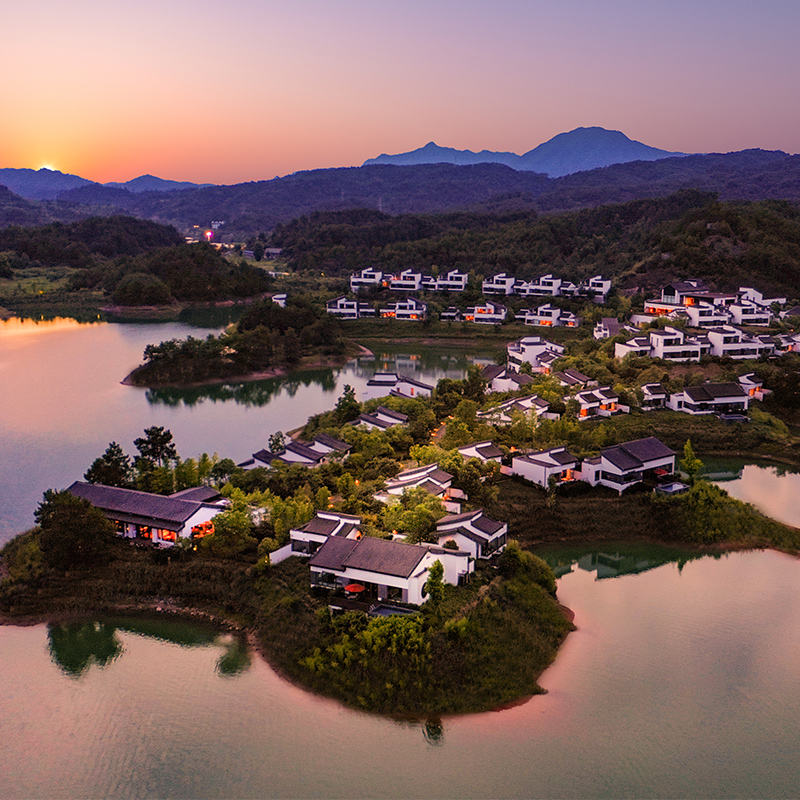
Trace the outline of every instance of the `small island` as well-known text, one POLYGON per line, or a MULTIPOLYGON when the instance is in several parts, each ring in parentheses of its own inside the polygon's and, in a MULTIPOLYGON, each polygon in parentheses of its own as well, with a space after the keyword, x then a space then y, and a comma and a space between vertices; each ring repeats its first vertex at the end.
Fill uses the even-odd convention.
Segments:
MULTIPOLYGON (((165 428, 150 428, 134 443, 139 455, 132 459, 114 442, 67 491, 47 493, 37 513, 38 527, 14 539, 1 552, 6 575, 0 584, 0 614, 6 623, 120 613, 184 613, 247 633, 251 642, 287 679, 352 706, 377 713, 423 718, 496 709, 542 692, 537 681, 574 625, 569 611, 557 602, 554 572, 530 550, 547 542, 624 541, 657 542, 699 554, 735 547, 773 547, 800 552, 800 532, 768 519, 696 476, 701 464, 688 441, 679 460, 675 451, 649 436, 621 443, 626 458, 651 459, 626 491, 573 478, 572 462, 560 457, 552 463, 556 480, 527 478, 501 470, 501 461, 512 455, 506 445, 460 444, 486 432, 486 422, 475 413, 486 386, 475 370, 462 381, 442 380, 429 397, 357 401, 349 387, 332 410, 311 419, 294 440, 277 431, 250 464, 209 456, 180 459, 165 428), (652 491, 664 473, 680 469, 689 489, 676 495, 652 491), (315 448, 325 450, 312 465, 290 464, 291 454, 315 448), (366 561, 345 563, 365 543, 366 561), (125 513, 114 511, 118 493, 124 494, 125 513), (443 420, 444 434, 430 442, 443 420), (391 419, 384 429, 372 423, 391 419)), ((539 454, 592 453, 597 427, 543 421, 526 435, 553 445, 539 454), (554 443, 567 434, 570 448, 554 443)), ((681 436, 679 415, 664 411, 659 428, 681 436)), ((649 422, 641 415, 615 419, 617 433, 649 422)), ((613 465, 615 447, 600 451, 613 465)), ((721 423, 707 419, 709 435, 721 423)))

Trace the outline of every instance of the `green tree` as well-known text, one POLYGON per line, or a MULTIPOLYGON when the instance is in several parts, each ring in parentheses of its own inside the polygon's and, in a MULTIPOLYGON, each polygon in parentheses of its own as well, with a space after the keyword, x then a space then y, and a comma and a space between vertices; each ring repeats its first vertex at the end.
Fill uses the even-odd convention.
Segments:
POLYGON ((123 488, 131 487, 133 474, 133 468, 130 458, 125 454, 120 445, 115 442, 111 442, 102 456, 96 459, 84 475, 85 480, 91 483, 123 488))
POLYGON ((426 603, 426 607, 435 613, 438 611, 444 596, 444 585, 443 581, 444 569, 438 558, 431 566, 428 572, 428 577, 423 588, 423 595, 427 598, 426 603))
POLYGON ((113 527, 103 514, 86 500, 66 491, 47 490, 34 516, 41 529, 39 536, 43 565, 57 569, 67 569, 78 566, 87 566, 104 561, 108 556, 113 527))
POLYGON ((268 448, 271 453, 279 453, 285 449, 285 438, 282 431, 276 431, 269 437, 268 444, 268 448))
POLYGON ((141 458, 154 465, 166 466, 178 457, 172 434, 169 430, 159 426, 154 426, 144 430, 145 436, 133 442, 140 454, 141 458))
POLYGON ((357 401, 354 388, 351 385, 345 384, 342 396, 338 400, 336 406, 336 418, 339 424, 344 424, 353 420, 357 419, 361 412, 361 404, 357 401))
POLYGON ((203 538, 200 543, 201 551, 213 556, 221 558, 227 558, 257 546, 257 541, 252 534, 253 526, 251 516, 247 509, 235 506, 213 517, 214 533, 203 538))
POLYGON ((684 456, 680 462, 681 470, 687 474, 691 485, 694 485, 697 476, 703 465, 702 461, 696 457, 691 444, 691 440, 687 439, 685 443, 683 452, 684 456))

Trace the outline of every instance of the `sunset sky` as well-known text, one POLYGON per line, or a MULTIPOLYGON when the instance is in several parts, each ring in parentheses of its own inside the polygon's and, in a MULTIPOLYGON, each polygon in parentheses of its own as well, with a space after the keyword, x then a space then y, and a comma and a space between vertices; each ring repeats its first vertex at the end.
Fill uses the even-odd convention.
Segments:
POLYGON ((118 0, 28 0, 4 7, 0 56, 4 77, 0 91, 0 167, 49 167, 98 181, 126 181, 146 172, 174 180, 226 183, 268 179, 298 170, 357 165, 378 154, 405 152, 431 142, 461 149, 524 152, 557 134, 581 126, 602 125, 661 149, 690 152, 728 151, 756 147, 800 153, 800 45, 800 4, 795 0, 568 0, 225 0, 140 0, 123 3, 118 0))

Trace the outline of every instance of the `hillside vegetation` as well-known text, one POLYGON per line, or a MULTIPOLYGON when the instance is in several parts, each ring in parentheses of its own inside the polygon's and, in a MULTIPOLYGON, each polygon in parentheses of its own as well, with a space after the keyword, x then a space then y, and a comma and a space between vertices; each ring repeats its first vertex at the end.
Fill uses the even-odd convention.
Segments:
POLYGON ((763 291, 795 296, 800 282, 800 209, 785 201, 721 202, 713 193, 686 190, 662 199, 640 200, 559 214, 539 215, 535 212, 475 213, 389 216, 376 211, 320 212, 277 226, 268 243, 281 248, 296 269, 319 269, 328 274, 342 274, 371 265, 392 272, 408 267, 429 271, 434 265, 440 273, 454 268, 486 275, 503 271, 525 280, 550 271, 573 281, 600 273, 623 286, 654 290, 673 278, 700 277, 721 289, 735 289, 742 285, 758 285, 763 291))
POLYGON ((248 297, 263 293, 271 281, 264 271, 244 263, 232 263, 207 244, 185 244, 182 236, 172 227, 127 216, 95 217, 66 224, 59 222, 37 227, 12 226, 0 231, 0 304, 12 309, 30 300, 30 294, 41 295, 57 291, 61 300, 71 293, 95 293, 97 303, 110 302, 126 306, 151 305, 248 297))

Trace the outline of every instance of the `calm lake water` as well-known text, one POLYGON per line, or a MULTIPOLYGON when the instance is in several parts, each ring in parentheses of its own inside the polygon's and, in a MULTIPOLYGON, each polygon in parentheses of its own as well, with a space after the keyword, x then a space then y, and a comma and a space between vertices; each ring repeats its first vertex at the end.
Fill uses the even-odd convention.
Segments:
POLYGON ((785 524, 800 528, 800 473, 781 466, 747 464, 740 461, 722 460, 710 460, 704 466, 703 473, 724 489, 733 497, 744 502, 751 503, 763 513, 785 524))
POLYGON ((800 786, 800 560, 774 552, 750 552, 674 563, 675 554, 651 548, 627 551, 607 547, 604 553, 547 554, 560 566, 559 597, 575 611, 577 628, 540 682, 549 692, 512 709, 424 724, 392 721, 355 712, 286 683, 256 656, 249 661, 232 639, 161 622, 157 628, 116 621, 75 627, 0 628, 0 718, 5 735, 0 755, 0 796, 4 798, 151 797, 157 798, 430 797, 716 797, 797 797, 800 786))
MULTIPOLYGON (((559 598, 575 611, 577 628, 540 681, 549 693, 507 710, 425 723, 401 722, 360 714, 287 683, 231 637, 181 623, 105 620, 67 626, 0 627, 0 731, 0 798, 498 797, 800 797, 800 560, 769 551, 698 558, 660 548, 606 546, 602 552, 566 550, 543 552, 559 575, 559 598)), ((359 390, 377 369, 396 369, 432 383, 440 377, 461 377, 470 361, 436 349, 387 348, 375 358, 282 380, 192 390, 149 392, 118 383, 140 361, 145 344, 214 331, 180 323, 148 325, 83 324, 58 319, 48 323, 0 322, 0 542, 28 526, 43 491, 75 481, 113 439, 133 453, 132 441, 150 424, 170 427, 183 457, 211 451, 240 460, 264 445, 269 434, 301 425, 309 415, 332 407, 347 382, 359 390)), ((779 518, 798 509, 796 487, 778 503, 783 477, 775 473, 750 500, 779 518)), ((739 497, 735 483, 723 486, 739 497)))
POLYGON ((220 325, 208 329, 181 323, 128 324, 80 323, 68 318, 41 322, 14 319, 0 322, 0 491, 0 544, 33 524, 33 513, 47 488, 63 489, 81 476, 112 440, 117 441, 129 455, 136 452, 132 442, 148 427, 158 425, 171 429, 178 451, 185 459, 206 452, 242 461, 264 446, 275 430, 287 431, 304 424, 309 415, 332 409, 347 383, 360 392, 376 371, 399 371, 433 385, 441 377, 462 378, 471 362, 487 362, 491 354, 478 350, 469 356, 431 347, 385 346, 371 358, 359 358, 338 369, 307 371, 281 379, 178 390, 149 390, 121 385, 120 381, 141 362, 145 345, 173 338, 202 337, 222 329, 220 325))

